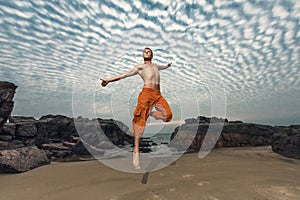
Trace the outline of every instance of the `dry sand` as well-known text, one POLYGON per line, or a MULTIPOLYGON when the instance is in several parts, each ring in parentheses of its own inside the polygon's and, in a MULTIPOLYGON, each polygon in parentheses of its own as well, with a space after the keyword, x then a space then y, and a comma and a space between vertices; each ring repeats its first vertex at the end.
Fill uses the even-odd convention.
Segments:
POLYGON ((55 162, 50 165, 41 167, 22 174, 0 174, 0 200, 62 200, 66 199, 77 200, 92 200, 96 199, 103 200, 151 200, 163 200, 167 199, 172 200, 199 200, 203 199, 208 200, 245 200, 249 199, 254 200, 287 200, 300 199, 300 160, 289 159, 273 153, 270 147, 258 147, 256 148, 230 148, 214 150, 208 156, 203 159, 199 159, 197 154, 187 154, 181 157, 175 164, 154 172, 141 174, 133 174, 116 171, 105 166, 96 160, 92 161, 72 162, 55 162))

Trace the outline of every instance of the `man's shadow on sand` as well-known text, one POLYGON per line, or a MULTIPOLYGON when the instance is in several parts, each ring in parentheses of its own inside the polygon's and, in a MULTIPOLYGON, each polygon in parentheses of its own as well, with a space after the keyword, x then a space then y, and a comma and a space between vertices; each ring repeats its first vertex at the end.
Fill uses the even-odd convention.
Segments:
MULTIPOLYGON (((149 172, 144 173, 141 181, 142 184, 147 184, 148 182, 148 178, 151 171, 160 163, 164 163, 166 164, 170 162, 166 162, 169 160, 166 161, 166 158, 161 158, 158 160, 154 160, 151 162, 149 164, 146 168, 146 172, 147 171, 149 172)), ((173 161, 170 165, 174 166, 176 165, 176 161, 173 161)))

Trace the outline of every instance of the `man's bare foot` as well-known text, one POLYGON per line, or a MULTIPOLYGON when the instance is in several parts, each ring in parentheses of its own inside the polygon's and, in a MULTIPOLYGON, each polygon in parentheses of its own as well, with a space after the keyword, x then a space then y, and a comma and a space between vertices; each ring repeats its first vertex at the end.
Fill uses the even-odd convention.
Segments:
POLYGON ((140 169, 140 166, 139 153, 137 153, 133 152, 133 165, 135 169, 140 169))

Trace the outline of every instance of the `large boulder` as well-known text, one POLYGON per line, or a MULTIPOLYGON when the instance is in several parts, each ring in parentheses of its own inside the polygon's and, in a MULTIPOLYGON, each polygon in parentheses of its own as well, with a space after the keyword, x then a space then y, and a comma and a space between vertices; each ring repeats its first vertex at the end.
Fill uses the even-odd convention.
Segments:
POLYGON ((24 172, 50 163, 50 161, 47 157, 46 153, 43 150, 39 149, 35 146, 30 146, 32 147, 25 147, 16 149, 8 150, 4 150, 0 151, 0 167, 1 171, 12 173, 17 173, 24 172))
POLYGON ((8 119, 13 109, 13 105, 14 105, 13 99, 17 86, 12 83, 0 81, 0 133, 1 133, 3 125, 5 124, 8 119))
POLYGON ((286 157, 300 159, 300 125, 292 125, 288 127, 280 127, 280 131, 278 131, 274 137, 274 141, 272 145, 272 150, 277 153, 286 157))

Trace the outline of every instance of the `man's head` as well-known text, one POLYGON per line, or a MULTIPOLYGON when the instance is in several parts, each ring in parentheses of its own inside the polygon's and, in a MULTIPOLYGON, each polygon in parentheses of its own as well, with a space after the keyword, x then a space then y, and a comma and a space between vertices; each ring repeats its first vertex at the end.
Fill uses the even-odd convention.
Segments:
POLYGON ((152 60, 153 56, 153 53, 151 49, 147 47, 145 48, 144 48, 143 52, 143 56, 144 60, 152 60))

